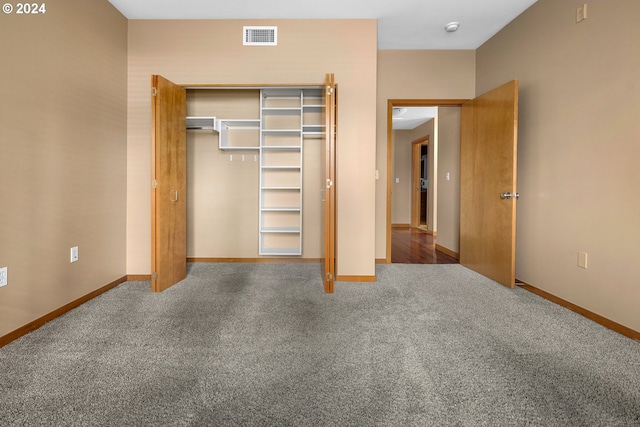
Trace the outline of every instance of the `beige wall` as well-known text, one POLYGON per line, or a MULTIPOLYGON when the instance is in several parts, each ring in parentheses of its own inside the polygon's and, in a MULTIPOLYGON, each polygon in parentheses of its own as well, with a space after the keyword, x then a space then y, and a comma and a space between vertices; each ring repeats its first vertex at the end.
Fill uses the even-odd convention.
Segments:
POLYGON ((0 267, 8 267, 8 286, 0 288, 0 337, 5 334, 125 275, 126 187, 127 20, 105 0, 96 1, 48 0, 45 15, 22 16, 14 14, 0 16, 0 38, 3 42, 0 72, 0 222, 0 267), (70 249, 79 245, 79 262, 70 264, 70 249))
POLYGON ((386 259, 387 155, 387 100, 392 99, 466 99, 473 98, 475 94, 475 51, 468 50, 446 51, 404 50, 378 50, 378 69, 376 166, 379 178, 376 182, 375 257, 379 259, 386 259))
POLYGON ((411 193, 412 181, 411 142, 411 130, 393 130, 393 150, 392 191, 392 213, 391 222, 395 225, 405 225, 411 223, 411 193))
POLYGON ((339 137, 337 150, 337 271, 339 275, 374 275, 375 217, 362 212, 373 212, 375 207, 375 132, 377 25, 376 20, 350 20, 330 21, 320 20, 238 21, 234 20, 142 21, 130 20, 129 25, 128 171, 127 212, 127 270, 129 274, 150 273, 150 193, 149 188, 150 166, 150 75, 159 74, 179 84, 323 84, 326 72, 333 72, 339 87, 339 137), (278 25, 278 47, 244 47, 241 40, 242 25, 278 25))
POLYGON ((438 167, 437 244, 454 252, 459 252, 459 230, 460 164, 460 107, 439 107, 438 112, 438 167), (447 181, 447 172, 450 176, 447 181))
POLYGON ((635 330, 640 330, 640 288, 637 271, 640 235, 640 200, 638 196, 640 145, 640 85, 638 79, 640 71, 640 27, 635 20, 640 14, 640 3, 636 0, 593 0, 588 3, 588 19, 580 23, 575 23, 576 7, 584 2, 572 1, 540 0, 477 51, 477 94, 517 77, 520 83, 519 122, 518 187, 521 196, 518 202, 517 251, 516 275, 521 280, 635 330), (577 267, 578 251, 588 252, 588 270, 577 267))

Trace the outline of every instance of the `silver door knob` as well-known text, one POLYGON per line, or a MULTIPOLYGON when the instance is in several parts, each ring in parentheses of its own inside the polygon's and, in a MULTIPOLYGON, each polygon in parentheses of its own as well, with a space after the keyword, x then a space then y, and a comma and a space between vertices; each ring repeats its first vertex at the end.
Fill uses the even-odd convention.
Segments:
POLYGON ((519 193, 516 192, 512 194, 511 192, 505 192, 501 194, 501 199, 511 199, 511 197, 515 197, 513 198, 517 199, 519 198, 519 193))

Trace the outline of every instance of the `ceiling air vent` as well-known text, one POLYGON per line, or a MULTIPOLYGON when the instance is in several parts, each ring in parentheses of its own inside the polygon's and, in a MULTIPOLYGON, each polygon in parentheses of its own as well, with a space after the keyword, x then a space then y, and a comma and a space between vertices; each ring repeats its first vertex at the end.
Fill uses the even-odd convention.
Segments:
POLYGON ((277 27, 273 26, 243 26, 243 45, 264 46, 277 46, 277 27))

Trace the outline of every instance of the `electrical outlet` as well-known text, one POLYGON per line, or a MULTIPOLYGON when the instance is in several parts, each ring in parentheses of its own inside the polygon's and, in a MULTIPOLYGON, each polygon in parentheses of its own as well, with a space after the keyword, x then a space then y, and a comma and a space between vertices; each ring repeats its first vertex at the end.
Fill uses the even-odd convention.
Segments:
POLYGON ((0 268, 0 287, 5 286, 8 284, 8 267, 4 267, 0 268))
POLYGON ((72 263, 78 261, 79 258, 78 253, 78 247, 76 246, 77 247, 72 247, 70 251, 70 262, 72 263))

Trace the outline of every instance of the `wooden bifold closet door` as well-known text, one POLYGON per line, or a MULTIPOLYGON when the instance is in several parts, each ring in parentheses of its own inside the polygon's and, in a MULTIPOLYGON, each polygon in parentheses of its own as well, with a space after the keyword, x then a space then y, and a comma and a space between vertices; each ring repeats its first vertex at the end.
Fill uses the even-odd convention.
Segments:
POLYGON ((321 234, 323 241, 323 278, 326 293, 334 293, 335 271, 335 243, 336 199, 335 195, 336 185, 336 160, 337 110, 336 106, 337 98, 336 87, 333 74, 327 74, 324 89, 325 113, 325 136, 321 150, 323 163, 321 168, 322 174, 321 184, 325 187, 321 189, 322 199, 322 223, 323 229, 321 234))
POLYGON ((159 292, 186 278, 186 90, 160 76, 152 75, 152 181, 151 185, 152 213, 152 291, 159 292))

